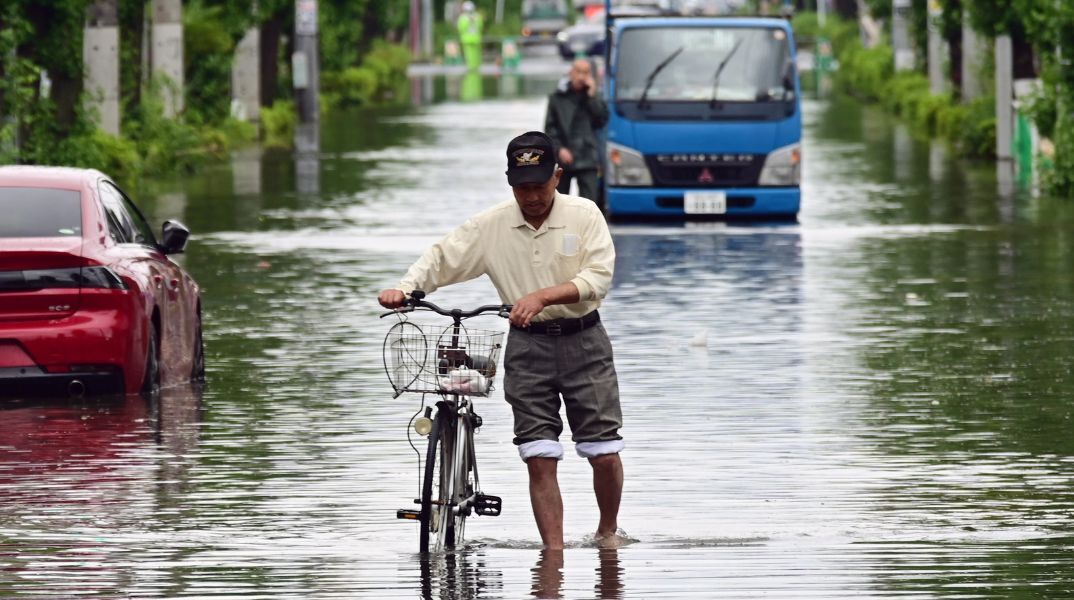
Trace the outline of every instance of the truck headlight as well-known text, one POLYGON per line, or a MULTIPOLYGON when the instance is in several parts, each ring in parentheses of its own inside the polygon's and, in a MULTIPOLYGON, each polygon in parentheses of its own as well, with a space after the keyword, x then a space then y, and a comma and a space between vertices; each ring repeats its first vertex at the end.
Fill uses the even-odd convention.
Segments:
POLYGON ((801 148, 799 142, 778 149, 768 154, 759 178, 759 186, 796 186, 800 184, 801 161, 801 148))
POLYGON ((652 186, 651 176, 642 154, 635 150, 609 141, 606 145, 607 165, 607 175, 608 185, 619 186, 652 186))

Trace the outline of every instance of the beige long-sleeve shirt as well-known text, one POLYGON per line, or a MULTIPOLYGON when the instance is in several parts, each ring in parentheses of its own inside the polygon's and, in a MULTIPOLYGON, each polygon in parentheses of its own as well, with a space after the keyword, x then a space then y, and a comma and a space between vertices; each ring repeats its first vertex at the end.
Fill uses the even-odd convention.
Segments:
POLYGON ((597 309, 610 288, 614 268, 615 254, 612 239, 603 215, 592 201, 557 193, 550 214, 539 229, 535 229, 525 221, 523 214, 514 200, 506 201, 476 215, 433 245, 410 268, 397 288, 407 294, 418 288, 429 294, 440 287, 469 280, 487 273, 504 303, 511 305, 529 293, 570 281, 578 288, 580 301, 572 304, 547 306, 534 320, 540 321, 558 318, 577 318, 597 309))

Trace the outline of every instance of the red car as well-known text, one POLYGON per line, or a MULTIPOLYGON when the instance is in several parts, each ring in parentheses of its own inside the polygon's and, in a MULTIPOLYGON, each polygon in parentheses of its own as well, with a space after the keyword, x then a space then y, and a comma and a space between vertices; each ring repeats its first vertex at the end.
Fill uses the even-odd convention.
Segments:
POLYGON ((177 221, 164 221, 159 242, 138 208, 110 178, 95 170, 52 167, 0 166, 0 396, 155 392, 160 386, 204 378, 200 293, 197 283, 168 256, 184 252, 190 231, 177 221))

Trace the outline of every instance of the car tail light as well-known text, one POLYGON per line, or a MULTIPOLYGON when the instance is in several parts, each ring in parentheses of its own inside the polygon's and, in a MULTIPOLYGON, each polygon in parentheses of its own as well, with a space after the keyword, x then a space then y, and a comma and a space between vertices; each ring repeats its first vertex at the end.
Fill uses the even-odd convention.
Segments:
POLYGON ((52 269, 38 269, 0 272, 0 291, 66 288, 76 288, 118 289, 127 290, 127 286, 115 272, 105 266, 93 266, 52 269))

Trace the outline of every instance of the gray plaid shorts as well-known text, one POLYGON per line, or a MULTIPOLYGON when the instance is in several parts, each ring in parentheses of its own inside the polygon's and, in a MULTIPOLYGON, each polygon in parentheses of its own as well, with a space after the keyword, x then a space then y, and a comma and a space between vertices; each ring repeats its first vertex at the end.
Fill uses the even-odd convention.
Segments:
POLYGON ((505 376, 504 387, 506 400, 513 407, 515 445, 538 440, 558 440, 564 426, 560 416, 561 396, 574 442, 590 442, 622 439, 618 432, 622 425, 622 414, 611 344, 602 323, 573 334, 559 336, 536 334, 511 327, 504 357, 505 376))

